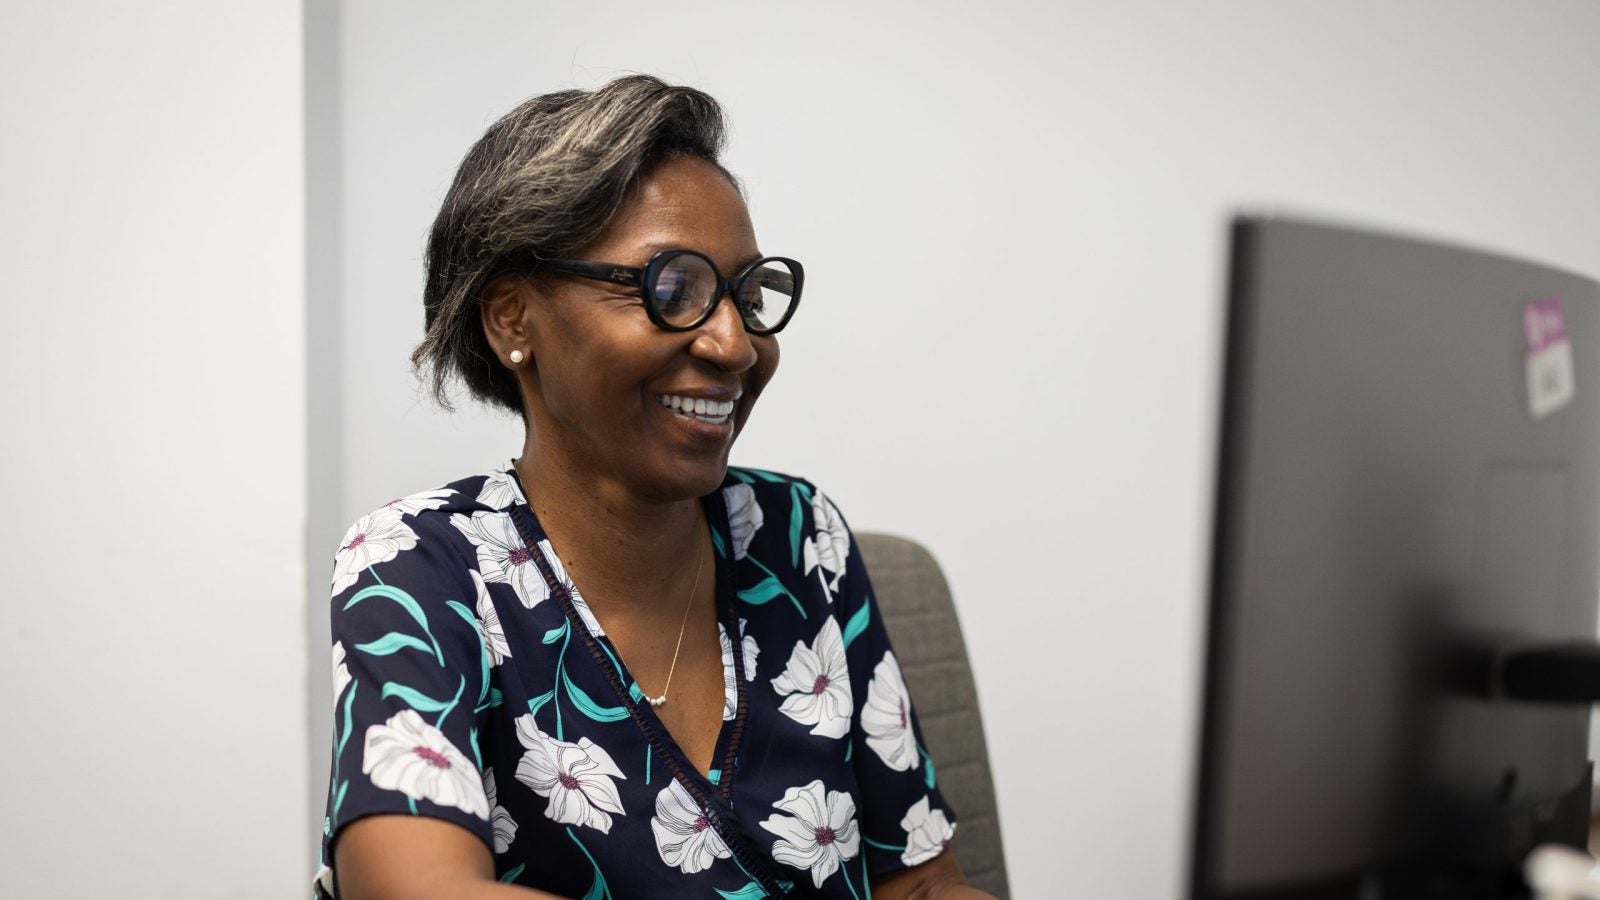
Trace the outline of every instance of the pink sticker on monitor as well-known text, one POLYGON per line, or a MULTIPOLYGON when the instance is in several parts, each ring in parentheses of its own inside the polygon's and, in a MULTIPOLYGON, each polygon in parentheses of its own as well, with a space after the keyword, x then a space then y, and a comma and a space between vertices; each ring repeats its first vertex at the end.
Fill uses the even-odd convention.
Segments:
POLYGON ((1528 303, 1523 310, 1523 322, 1527 353, 1531 354, 1539 352, 1567 339, 1564 309, 1560 297, 1549 297, 1528 303))
POLYGON ((1525 372, 1529 413, 1535 420, 1542 419, 1569 404, 1573 398, 1575 387, 1572 346, 1568 338, 1564 310, 1560 297, 1548 297, 1528 303, 1523 310, 1523 325, 1526 351, 1525 372))

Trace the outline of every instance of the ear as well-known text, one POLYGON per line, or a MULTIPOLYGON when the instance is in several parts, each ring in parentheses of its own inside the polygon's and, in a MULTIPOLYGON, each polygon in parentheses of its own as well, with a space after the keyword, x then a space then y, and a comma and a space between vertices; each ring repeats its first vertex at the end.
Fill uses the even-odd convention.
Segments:
POLYGON ((502 364, 516 366, 510 363, 510 355, 513 350, 520 350, 524 355, 523 365, 527 365, 535 356, 535 325, 531 311, 534 307, 536 289, 528 279, 515 276, 503 276, 491 282, 484 291, 485 300, 481 306, 481 317, 487 340, 502 364))

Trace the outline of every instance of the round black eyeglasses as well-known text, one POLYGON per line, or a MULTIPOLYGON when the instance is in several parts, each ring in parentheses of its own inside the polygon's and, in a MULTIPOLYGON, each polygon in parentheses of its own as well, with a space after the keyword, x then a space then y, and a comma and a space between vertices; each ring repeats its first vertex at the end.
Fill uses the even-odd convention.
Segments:
POLYGON ((656 253, 643 268, 580 260, 538 260, 537 268, 641 289, 650 321, 664 330, 678 332, 694 330, 709 320, 722 296, 730 294, 746 330, 754 335, 773 335, 786 326, 799 303, 805 270, 798 261, 783 257, 764 257, 749 264, 731 278, 724 278, 711 259, 694 250, 670 249, 656 253))

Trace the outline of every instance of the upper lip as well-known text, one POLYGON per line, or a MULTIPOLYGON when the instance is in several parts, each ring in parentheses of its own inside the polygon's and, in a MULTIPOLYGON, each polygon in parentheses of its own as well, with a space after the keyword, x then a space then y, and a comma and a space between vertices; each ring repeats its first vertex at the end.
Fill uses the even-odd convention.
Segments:
POLYGON ((743 391, 714 386, 707 387, 665 390, 658 392, 661 396, 677 396, 721 402, 738 401, 742 395, 743 391))

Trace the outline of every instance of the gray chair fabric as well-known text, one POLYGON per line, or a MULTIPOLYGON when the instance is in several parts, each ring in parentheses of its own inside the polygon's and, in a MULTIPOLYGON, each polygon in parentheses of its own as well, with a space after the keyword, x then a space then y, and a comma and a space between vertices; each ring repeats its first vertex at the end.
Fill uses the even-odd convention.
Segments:
POLYGON ((918 714, 928 752, 935 763, 939 788, 958 816, 957 837, 952 846, 969 882, 1003 900, 1010 898, 992 781, 973 676, 948 585, 932 554, 914 541, 889 535, 860 532, 855 536, 872 581, 876 599, 918 714))

